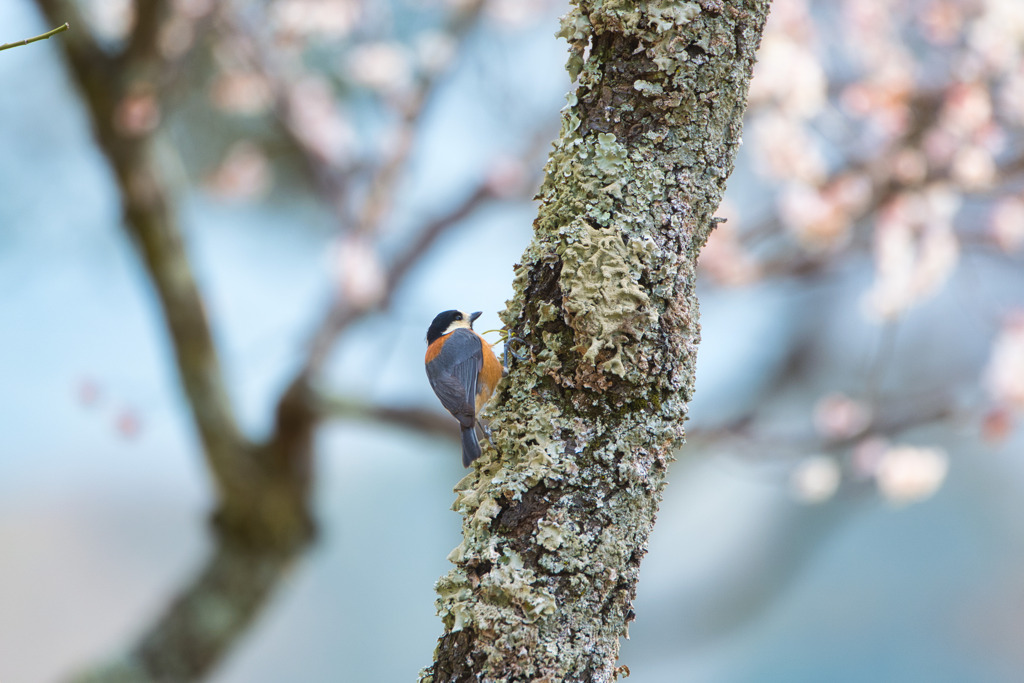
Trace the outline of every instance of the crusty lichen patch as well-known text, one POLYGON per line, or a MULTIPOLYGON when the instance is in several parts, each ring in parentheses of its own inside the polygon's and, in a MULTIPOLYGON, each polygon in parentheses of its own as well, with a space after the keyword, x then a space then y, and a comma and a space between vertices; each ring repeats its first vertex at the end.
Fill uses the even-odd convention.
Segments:
POLYGON ((513 335, 529 343, 530 360, 515 363, 485 415, 494 433, 472 471, 457 485, 454 509, 464 516, 463 541, 449 556, 455 567, 438 582, 438 608, 446 627, 433 668, 422 676, 436 683, 435 672, 465 672, 443 680, 608 682, 614 677, 619 638, 627 633, 638 573, 674 447, 681 442, 700 335, 694 282, 696 257, 709 232, 736 150, 749 73, 769 0, 678 2, 667 0, 575 0, 558 33, 570 42, 569 72, 576 85, 562 114, 563 125, 546 167, 534 237, 515 270, 514 293, 501 317, 513 335))
POLYGON ((436 588, 439 598, 437 602, 438 612, 449 631, 455 632, 472 625, 479 631, 485 632, 500 628, 506 620, 506 611, 513 610, 519 618, 529 624, 553 613, 556 606, 554 598, 546 589, 533 570, 524 567, 523 559, 515 552, 506 548, 503 553, 495 554, 489 570, 471 581, 464 571, 456 568, 437 582, 436 588))

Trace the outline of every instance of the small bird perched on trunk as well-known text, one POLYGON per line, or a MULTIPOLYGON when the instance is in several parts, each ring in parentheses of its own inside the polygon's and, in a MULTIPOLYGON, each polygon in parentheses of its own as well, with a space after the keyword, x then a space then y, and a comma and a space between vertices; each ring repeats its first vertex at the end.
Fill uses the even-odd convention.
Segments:
POLYGON ((458 420, 461 428, 462 454, 463 465, 467 467, 482 454, 475 431, 477 415, 490 398, 503 373, 503 368, 487 341, 472 329, 472 324, 482 313, 467 314, 458 310, 448 310, 438 314, 428 328, 426 339, 428 345, 425 358, 426 373, 432 388, 444 407, 458 420))

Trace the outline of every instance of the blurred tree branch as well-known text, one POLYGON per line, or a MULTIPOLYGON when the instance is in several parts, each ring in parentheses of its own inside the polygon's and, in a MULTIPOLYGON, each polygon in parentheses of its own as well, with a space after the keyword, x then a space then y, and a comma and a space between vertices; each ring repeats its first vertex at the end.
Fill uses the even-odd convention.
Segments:
POLYGON ((950 399, 928 396, 923 400, 882 407, 873 414, 870 420, 849 433, 804 435, 775 434, 755 425, 756 414, 748 414, 720 427, 699 429, 691 428, 687 433, 687 444, 695 448, 726 452, 743 456, 748 454, 761 460, 769 460, 776 457, 788 461, 814 453, 838 453, 848 449, 867 439, 875 437, 892 437, 907 431, 947 420, 959 414, 950 399))
MULTIPOLYGON (((369 191, 360 209, 354 229, 357 233, 372 233, 378 231, 384 222, 408 163, 413 148, 419 124, 435 92, 437 83, 450 65, 450 61, 445 66, 428 69, 419 73, 415 87, 399 108, 400 120, 391 143, 391 150, 377 168, 369 185, 369 191)), ((455 4, 443 32, 461 42, 469 29, 478 19, 486 4, 485 0, 469 0, 455 4)))
MULTIPOLYGON (((234 473, 246 470, 246 445, 235 422, 200 294, 196 286, 164 178, 152 157, 151 142, 161 114, 156 96, 163 64, 152 50, 128 52, 112 58, 99 48, 85 31, 79 31, 63 44, 68 55, 68 64, 89 107, 96 137, 111 164, 121 188, 125 225, 147 267, 160 300, 176 356, 179 373, 223 504, 230 506, 240 494, 234 473)), ((166 2, 154 2, 141 5, 139 27, 148 28, 164 13, 166 2)), ((39 0, 39 7, 50 17, 77 13, 74 3, 57 0, 39 0)))
POLYGON ((201 680, 220 662, 240 636, 244 634, 266 601, 293 564, 297 554, 290 550, 260 550, 223 541, 218 543, 197 577, 172 601, 169 607, 129 653, 81 673, 72 679, 72 683, 153 683, 194 681, 201 680))
POLYGON ((16 47, 27 45, 35 42, 48 39, 62 32, 67 31, 70 27, 69 23, 64 23, 64 24, 43 34, 30 38, 10 43, 0 44, 0 51, 2 51, 16 47))
MULTIPOLYGON (((152 145, 161 117, 159 93, 168 64, 156 48, 155 35, 168 7, 166 2, 139 3, 135 34, 123 51, 110 57, 82 30, 63 43, 68 65, 86 102, 100 148, 106 156, 120 185, 125 227, 139 251, 160 300, 182 382, 217 492, 217 546, 205 569, 131 651, 132 681, 195 680, 203 676, 249 623, 287 563, 311 538, 312 524, 308 509, 308 462, 296 460, 283 466, 243 437, 234 417, 200 292, 194 279, 167 182, 153 155, 152 145), (222 615, 233 615, 211 630, 203 615, 215 604, 222 615)), ((74 3, 57 0, 38 0, 46 16, 78 16, 74 3)), ((89 680, 114 680, 103 674, 89 680)))
POLYGON ((397 407, 385 405, 371 404, 357 397, 320 394, 317 398, 318 411, 326 419, 345 419, 368 420, 387 423, 424 433, 442 436, 456 441, 459 436, 449 416, 438 411, 409 407, 397 407))
POLYGON ((389 306, 396 290, 404 280, 409 271, 443 234, 463 221, 488 202, 498 197, 491 182, 485 180, 477 185, 464 200, 446 214, 435 219, 420 228, 413 239, 395 259, 385 274, 384 286, 375 305, 371 308, 355 304, 342 297, 336 299, 314 335, 308 356, 295 381, 301 383, 319 373, 339 335, 352 324, 373 310, 383 310, 389 306))

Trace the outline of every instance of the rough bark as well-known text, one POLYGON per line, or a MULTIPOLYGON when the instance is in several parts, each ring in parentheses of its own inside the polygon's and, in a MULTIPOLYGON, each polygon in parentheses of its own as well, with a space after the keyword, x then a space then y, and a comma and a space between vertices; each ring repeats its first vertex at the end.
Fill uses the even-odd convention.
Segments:
POLYGON ((532 345, 533 360, 516 365, 499 391, 489 416, 494 444, 457 488, 456 510, 464 514, 464 540, 449 556, 456 567, 438 581, 438 608, 446 630, 421 681, 609 681, 615 678, 620 636, 626 635, 639 572, 674 448, 682 441, 688 400, 692 397, 699 330, 695 280, 695 258, 708 237, 738 147, 749 79, 770 0, 629 3, 576 0, 559 33, 572 45, 568 68, 578 83, 563 114, 563 129, 547 164, 534 238, 516 269, 515 292, 502 316, 510 331, 532 345))

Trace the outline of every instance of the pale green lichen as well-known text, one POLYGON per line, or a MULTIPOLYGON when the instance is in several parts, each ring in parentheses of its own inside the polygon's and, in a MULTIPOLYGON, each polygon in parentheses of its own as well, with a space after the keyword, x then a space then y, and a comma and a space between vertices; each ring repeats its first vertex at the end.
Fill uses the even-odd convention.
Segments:
POLYGON ((573 46, 566 68, 570 75, 571 80, 575 81, 584 67, 583 53, 584 45, 589 38, 591 27, 588 17, 579 11, 579 7, 573 7, 566 15, 561 18, 559 30, 555 33, 556 37, 564 38, 573 46))
POLYGON ((546 523, 539 523, 536 538, 539 544, 548 550, 554 551, 562 544, 564 535, 562 528, 554 524, 546 523))
POLYGON ((543 302, 538 306, 539 316, 539 321, 541 324, 557 320, 560 316, 560 310, 553 304, 549 302, 543 302))
POLYGON ((597 147, 595 157, 595 162, 598 168, 604 173, 608 175, 613 175, 621 169, 626 161, 627 157, 627 152, 625 147, 616 141, 616 136, 611 133, 602 133, 597 136, 597 147))
POLYGON ((475 520, 480 523, 487 524, 500 512, 501 508, 499 504, 493 498, 485 497, 481 501, 474 515, 475 520))
POLYGON ((652 9, 650 15, 655 27, 660 32, 668 31, 672 28, 682 26, 690 22, 700 14, 701 8, 697 3, 679 3, 670 0, 659 7, 652 9))
POLYGON ((567 14, 560 18, 560 24, 559 29, 555 34, 556 37, 563 38, 571 43, 587 39, 589 35, 590 25, 588 18, 579 11, 578 7, 573 7, 567 14))
POLYGON ((539 582, 538 578, 532 570, 526 569, 522 557, 512 550, 505 549, 488 572, 478 579, 476 590, 489 600, 481 601, 476 598, 472 584, 464 571, 456 567, 438 581, 435 588, 438 595, 437 606, 438 613, 452 632, 460 631, 470 625, 483 629, 493 628, 504 620, 501 613, 501 606, 511 606, 518 609, 527 623, 532 623, 554 612, 556 605, 554 598, 539 582))
POLYGON ((614 350, 613 356, 601 363, 600 369, 622 377, 626 375, 623 356, 632 357, 631 346, 642 339, 647 329, 657 322, 658 314, 650 304, 650 297, 638 281, 644 265, 635 260, 618 233, 593 228, 582 221, 577 221, 574 240, 565 246, 561 254, 565 266, 562 274, 563 306, 569 317, 569 323, 575 332, 577 348, 587 362, 596 365, 598 354, 605 349, 614 350))
POLYGON ((633 82, 634 89, 648 96, 664 94, 664 89, 660 84, 654 83, 640 79, 633 82))
POLYGON ((453 564, 458 564, 465 558, 465 543, 463 541, 450 552, 446 559, 453 564))
POLYGON ((578 129, 581 124, 581 121, 575 111, 568 111, 563 117, 562 129, 561 134, 564 136, 570 134, 578 129))
MULTIPOLYGON (((550 346, 546 345, 544 349, 537 353, 535 367, 542 374, 552 375, 556 373, 561 369, 562 365, 558 355, 561 344, 556 342, 550 346)), ((546 332, 541 335, 546 340, 555 335, 546 332)), ((536 380, 531 380, 531 390, 536 384, 536 380)))
POLYGON ((468 623, 472 623, 472 611, 469 606, 473 603, 473 594, 468 578, 463 570, 457 568, 450 571, 435 584, 435 590, 439 597, 437 601, 438 613, 445 622, 446 626, 453 631, 462 630, 468 623))

